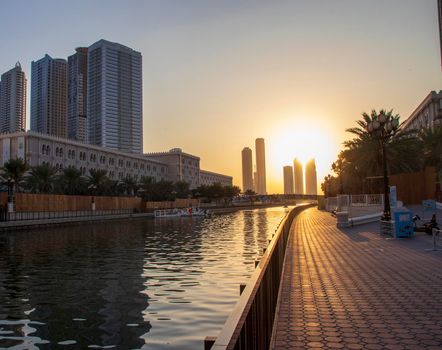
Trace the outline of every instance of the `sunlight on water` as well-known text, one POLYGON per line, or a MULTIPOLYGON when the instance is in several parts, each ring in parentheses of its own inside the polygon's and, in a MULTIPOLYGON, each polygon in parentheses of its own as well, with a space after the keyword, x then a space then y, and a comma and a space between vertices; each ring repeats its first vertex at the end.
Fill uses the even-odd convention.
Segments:
POLYGON ((0 234, 0 348, 26 349, 73 348, 164 349, 203 349, 203 339, 208 335, 216 337, 239 296, 239 284, 247 281, 254 269, 254 261, 259 257, 287 210, 282 208, 250 210, 206 218, 178 218, 138 220, 0 234))

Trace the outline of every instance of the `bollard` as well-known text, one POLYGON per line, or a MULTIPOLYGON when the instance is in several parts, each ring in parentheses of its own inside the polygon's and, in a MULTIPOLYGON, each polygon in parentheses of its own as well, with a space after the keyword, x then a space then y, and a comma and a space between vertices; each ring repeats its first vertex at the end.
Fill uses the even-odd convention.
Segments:
POLYGON ((206 336, 204 340, 204 350, 210 350, 214 344, 216 340, 216 337, 206 336))
POLYGON ((241 283, 240 286, 240 296, 244 290, 246 286, 246 284, 245 283, 241 283))

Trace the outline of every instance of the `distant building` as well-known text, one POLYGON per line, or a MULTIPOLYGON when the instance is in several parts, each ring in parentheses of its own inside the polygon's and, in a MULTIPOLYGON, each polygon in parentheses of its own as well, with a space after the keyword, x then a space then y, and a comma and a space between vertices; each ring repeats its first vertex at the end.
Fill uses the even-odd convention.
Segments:
POLYGON ((204 185, 209 186, 218 183, 224 186, 232 186, 233 184, 233 178, 230 176, 203 170, 200 170, 200 175, 199 186, 204 185))
POLYGON ((154 152, 145 154, 146 157, 160 161, 169 165, 169 179, 174 182, 183 181, 187 182, 192 189, 199 187, 200 173, 200 158, 196 156, 184 152, 179 148, 174 148, 167 152, 154 152))
POLYGON ((68 57, 68 138, 74 140, 81 142, 87 142, 87 58, 88 48, 84 47, 76 48, 76 53, 68 57))
POLYGON ((245 147, 242 151, 242 182, 243 186, 242 189, 244 193, 248 190, 249 190, 253 191, 254 187, 253 186, 253 163, 252 158, 253 158, 251 149, 247 147, 245 147))
POLYGON ((25 130, 26 126, 26 88, 27 80, 19 62, 17 62, 14 68, 1 75, 0 88, 0 132, 4 133, 25 130))
POLYGON ((33 61, 31 67, 31 130, 40 133, 62 137, 67 137, 67 62, 63 59, 54 59, 46 54, 45 57, 37 61, 33 61))
POLYGON ((294 192, 293 173, 293 168, 290 166, 284 166, 283 169, 284 190, 284 194, 293 194, 294 192))
POLYGON ((419 105, 415 110, 404 123, 403 126, 404 130, 416 129, 417 130, 432 128, 438 125, 442 125, 442 91, 437 92, 432 90, 419 105))
POLYGON ((257 184, 257 173, 255 170, 253 173, 253 191, 256 193, 258 193, 257 184))
POLYGON ((142 153, 142 60, 141 53, 120 44, 104 40, 100 40, 90 46, 88 50, 87 101, 88 142, 95 145, 132 153, 142 153))
POLYGON ((302 164, 296 157, 294 160, 294 188, 295 194, 304 194, 304 185, 303 168, 302 164))
POLYGON ((255 141, 256 163, 256 170, 257 174, 256 185, 257 194, 263 195, 267 194, 266 187, 266 175, 265 152, 265 144, 263 138, 257 138, 255 141))
POLYGON ((317 177, 315 161, 313 158, 306 163, 305 169, 306 189, 306 194, 311 195, 316 195, 317 193, 317 177))

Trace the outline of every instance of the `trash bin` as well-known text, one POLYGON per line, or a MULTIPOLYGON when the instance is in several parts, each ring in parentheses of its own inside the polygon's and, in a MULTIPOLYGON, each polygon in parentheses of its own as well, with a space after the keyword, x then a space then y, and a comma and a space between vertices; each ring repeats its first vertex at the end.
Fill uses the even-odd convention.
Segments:
POLYGON ((413 229, 412 212, 406 208, 402 207, 397 209, 393 211, 394 223, 394 227, 395 237, 401 238, 406 237, 413 237, 414 231, 413 229))

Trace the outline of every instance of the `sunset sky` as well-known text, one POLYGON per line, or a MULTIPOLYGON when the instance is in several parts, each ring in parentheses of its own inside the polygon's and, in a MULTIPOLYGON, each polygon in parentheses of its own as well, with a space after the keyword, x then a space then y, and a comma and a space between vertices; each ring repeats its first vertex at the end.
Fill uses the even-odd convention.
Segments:
POLYGON ((363 111, 382 108, 393 109, 405 119, 430 91, 442 89, 436 0, 371 0, 211 1, 203 0, 109 1, 0 1, 2 19, 0 23, 0 73, 10 70, 18 60, 27 74, 29 91, 31 61, 39 59, 47 53, 54 57, 67 58, 77 46, 87 46, 102 38, 124 44, 141 52, 143 56, 144 118, 144 151, 159 151, 180 147, 185 151, 200 156, 203 169, 234 175, 234 184, 241 185, 241 151, 246 145, 254 149, 254 138, 263 137, 266 143, 267 188, 270 193, 282 192, 282 166, 292 164, 294 158, 316 157, 319 185, 348 135, 343 130, 353 125, 363 111))

